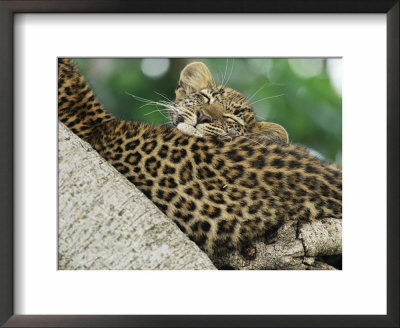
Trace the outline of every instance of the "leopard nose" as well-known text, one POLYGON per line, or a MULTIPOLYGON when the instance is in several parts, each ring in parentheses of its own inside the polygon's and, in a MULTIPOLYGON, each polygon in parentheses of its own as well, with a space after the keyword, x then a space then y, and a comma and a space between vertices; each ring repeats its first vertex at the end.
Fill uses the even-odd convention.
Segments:
POLYGON ((197 124, 208 123, 210 123, 212 121, 211 118, 204 114, 202 110, 198 110, 197 113, 197 124))
POLYGON ((183 122, 183 117, 180 115, 179 115, 176 120, 176 125, 178 125, 178 124, 183 122))

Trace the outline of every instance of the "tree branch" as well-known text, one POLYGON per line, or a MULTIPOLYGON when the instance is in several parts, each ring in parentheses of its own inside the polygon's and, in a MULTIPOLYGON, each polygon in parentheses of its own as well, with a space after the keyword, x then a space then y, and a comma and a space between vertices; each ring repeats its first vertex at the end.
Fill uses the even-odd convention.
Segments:
POLYGON ((239 251, 235 251, 225 256, 213 259, 214 264, 219 268, 248 269, 254 269, 259 270, 263 269, 278 270, 332 270, 336 269, 318 258, 335 255, 340 255, 342 251, 342 224, 341 220, 330 218, 318 221, 305 223, 301 224, 296 221, 290 221, 281 226, 273 237, 268 240, 258 241, 253 244, 257 252, 254 260, 247 260, 242 257, 239 251))

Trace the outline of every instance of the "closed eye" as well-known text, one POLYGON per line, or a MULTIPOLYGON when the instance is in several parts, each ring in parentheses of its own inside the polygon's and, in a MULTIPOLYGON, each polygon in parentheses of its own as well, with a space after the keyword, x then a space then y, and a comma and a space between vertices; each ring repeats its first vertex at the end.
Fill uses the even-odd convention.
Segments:
POLYGON ((202 92, 200 94, 205 98, 207 99, 207 103, 210 103, 211 99, 210 99, 209 95, 206 94, 202 92))
POLYGON ((241 119, 237 117, 224 115, 223 117, 227 119, 229 119, 233 121, 242 126, 244 126, 244 121, 241 119))

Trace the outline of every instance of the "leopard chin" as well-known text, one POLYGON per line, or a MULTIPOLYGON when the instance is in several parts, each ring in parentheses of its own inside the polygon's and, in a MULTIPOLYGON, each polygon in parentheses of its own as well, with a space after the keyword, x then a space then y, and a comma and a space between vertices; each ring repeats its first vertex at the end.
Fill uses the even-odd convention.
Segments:
POLYGON ((178 123, 176 127, 183 133, 186 135, 191 136, 204 137, 204 134, 195 128, 194 126, 181 122, 182 123, 178 123))

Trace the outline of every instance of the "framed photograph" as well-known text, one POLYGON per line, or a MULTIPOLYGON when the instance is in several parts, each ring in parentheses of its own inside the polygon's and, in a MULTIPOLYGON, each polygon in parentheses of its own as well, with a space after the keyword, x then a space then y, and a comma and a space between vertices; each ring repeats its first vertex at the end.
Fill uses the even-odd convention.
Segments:
POLYGON ((0 323, 5 327, 30 326, 216 326, 398 326, 398 163, 399 1, 301 2, 288 0, 283 2, 248 2, 185 4, 181 2, 69 1, 1 1, 1 105, 3 117, 0 130, 3 155, 0 159, 1 191, 0 323), (267 240, 253 244, 248 237, 267 233, 267 240), (343 166, 343 210, 342 205, 342 170, 343 166))
POLYGON ((341 201, 342 108, 341 95, 341 58, 236 58, 58 58, 59 89, 58 174, 58 270, 92 269, 105 270, 162 269, 166 270, 211 269, 306 270, 341 269, 342 240, 341 201), (118 123, 118 131, 110 126, 106 136, 107 140, 117 140, 117 148, 112 141, 102 150, 93 138, 96 133, 92 124, 81 123, 87 119, 97 126, 118 123), (80 91, 83 85, 93 97, 88 95, 87 115, 81 111, 80 91), (71 145, 89 142, 103 158, 85 150, 71 145), (313 195, 316 210, 309 213, 305 199, 306 193, 313 195), (292 217, 301 217, 305 224, 275 212, 284 206, 292 217), (153 204, 167 216, 163 221, 153 204), (208 257, 201 253, 189 240, 193 241, 208 257), (138 188, 143 194, 137 192, 128 181, 138 188), (245 245, 245 239, 257 241, 245 245), (259 239, 266 232, 268 240, 259 239), (71 110, 71 102, 78 110, 71 110))

